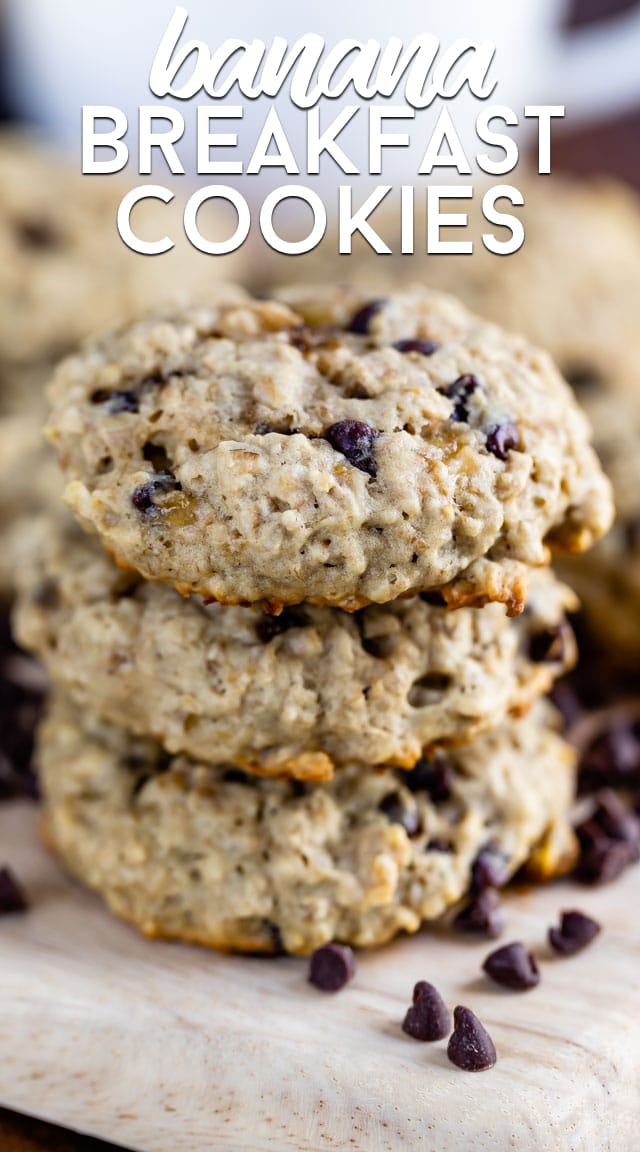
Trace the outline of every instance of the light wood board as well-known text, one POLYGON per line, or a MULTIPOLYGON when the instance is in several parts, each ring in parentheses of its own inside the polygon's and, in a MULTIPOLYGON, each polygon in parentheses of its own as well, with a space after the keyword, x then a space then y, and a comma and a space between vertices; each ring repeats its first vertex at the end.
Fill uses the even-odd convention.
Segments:
POLYGON ((510 993, 489 985, 479 971, 488 946, 427 932, 359 957, 357 979, 338 995, 322 994, 307 985, 304 960, 227 958, 194 947, 148 942, 109 916, 98 900, 66 877, 38 844, 34 808, 17 803, 0 809, 0 862, 10 862, 29 891, 33 906, 30 915, 5 917, 0 922, 0 1104, 147 1152, 323 1152, 328 1149, 350 1152, 634 1152, 640 1145, 640 867, 609 888, 593 891, 564 884, 508 898, 508 939, 522 939, 545 959, 542 984, 527 994, 510 993), (475 1009, 494 1037, 500 1058, 495 1070, 473 1075, 456 1070, 445 1058, 446 1044, 421 1044, 404 1036, 399 1027, 415 980, 434 981, 452 1006, 461 1002, 475 1009), (546 928, 561 907, 578 906, 602 919, 606 930, 590 950, 570 960, 553 959, 545 945, 546 928))

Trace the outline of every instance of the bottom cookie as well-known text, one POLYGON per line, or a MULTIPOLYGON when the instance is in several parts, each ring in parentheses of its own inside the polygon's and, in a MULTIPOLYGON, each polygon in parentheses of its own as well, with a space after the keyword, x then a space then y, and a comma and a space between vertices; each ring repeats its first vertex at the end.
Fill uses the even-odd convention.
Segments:
POLYGON ((412 772, 345 767, 329 783, 315 784, 260 779, 238 771, 201 765, 182 756, 169 758, 156 743, 131 737, 114 726, 97 721, 58 696, 40 730, 39 753, 48 841, 72 872, 103 895, 112 910, 150 936, 181 938, 229 951, 308 953, 331 939, 363 947, 380 945, 400 932, 415 932, 422 922, 438 918, 469 891, 473 861, 489 843, 503 857, 505 877, 512 875, 536 848, 548 876, 560 871, 574 851, 568 816, 574 785, 574 754, 551 728, 554 713, 543 704, 527 717, 483 736, 467 747, 422 761, 412 772))

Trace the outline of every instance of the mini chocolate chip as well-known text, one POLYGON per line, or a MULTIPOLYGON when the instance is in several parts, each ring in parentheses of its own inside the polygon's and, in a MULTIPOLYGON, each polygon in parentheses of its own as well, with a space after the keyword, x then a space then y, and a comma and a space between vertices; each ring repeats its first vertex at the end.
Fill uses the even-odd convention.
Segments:
POLYGON ((622 786, 640 784, 640 738, 636 726, 628 721, 617 719, 607 728, 598 734, 584 752, 580 760, 579 770, 581 785, 591 788, 605 784, 622 786))
POLYGON ((501 947, 490 954, 483 963, 483 969, 491 979, 500 984, 513 990, 522 991, 535 987, 540 981, 540 972, 534 956, 526 950, 522 942, 514 942, 501 947))
POLYGON ((415 1039, 422 1041, 436 1041, 444 1038, 449 1034, 451 1026, 451 1015, 441 995, 433 985, 426 981, 419 981, 414 987, 413 1002, 407 1011, 402 1026, 404 1032, 415 1039))
POLYGON ((431 851, 445 853, 451 853, 453 850, 453 846, 451 842, 442 838, 433 838, 426 843, 425 851, 431 851))
POLYGON ((475 1014, 469 1009, 463 1006, 457 1006, 454 1010, 454 1029, 447 1048, 447 1056, 452 1063, 463 1070, 476 1072, 489 1069, 495 1065, 497 1058, 495 1046, 490 1036, 475 1014))
POLYGON ((355 467, 367 473, 372 477, 376 477, 376 467, 373 455, 374 444, 379 434, 375 429, 363 422, 350 419, 345 419, 330 426, 324 433, 324 438, 355 467))
POLYGON ((494 844, 489 841, 479 852, 472 866, 471 884, 473 891, 478 892, 488 888, 500 888, 505 884, 508 878, 504 853, 494 844))
POLYGON ((426 791, 435 804, 444 803, 450 799, 454 775, 453 767, 450 761, 442 754, 437 754, 432 758, 422 758, 418 760, 413 769, 407 773, 403 781, 411 792, 426 791))
POLYGON ((505 461, 508 457, 509 451, 518 448, 520 439, 517 425, 512 421, 505 422, 491 426, 487 429, 486 438, 486 446, 488 451, 499 459, 505 461))
POLYGON ((451 418, 456 422, 467 422, 469 417, 468 401, 471 396, 480 386, 478 378, 472 374, 464 374, 450 384, 438 389, 441 394, 452 400, 454 405, 451 418))
POLYGON ((358 310, 353 316, 348 326, 348 330, 354 334, 363 335, 368 334, 371 321, 382 309, 386 303, 386 299, 373 299, 358 310))
POLYGON ((427 357, 433 355, 438 349, 439 345, 432 340, 420 338, 404 338, 393 343, 393 348, 403 354, 416 353, 427 357))
POLYGON ((24 247, 36 250, 53 249, 60 245, 62 238, 52 223, 45 218, 22 218, 16 222, 16 229, 20 242, 24 247))
POLYGON ((28 903, 23 890, 10 868, 6 867, 0 868, 0 915, 27 911, 28 903))
POLYGON ((596 920, 577 910, 570 910, 561 913, 560 927, 550 927, 548 934, 549 942, 553 949, 559 953, 566 956, 573 955, 589 945, 601 931, 601 926, 596 920))
POLYGON ((139 512, 145 514, 153 513, 158 510, 154 504, 153 498, 156 493, 181 490, 181 483, 170 472, 162 472, 154 475, 149 481, 135 489, 131 498, 133 506, 139 512))
POLYGON ((334 992, 343 988, 355 976, 355 960, 352 950, 348 946, 331 943, 320 947, 314 951, 310 959, 308 980, 317 988, 323 991, 334 992))
POLYGON ((492 888, 486 888, 471 899, 455 917, 453 921, 454 929, 467 933, 482 935, 490 939, 497 938, 503 932, 505 921, 504 913, 498 892, 492 888))
POLYGON ((295 607, 287 607, 278 615, 264 615, 256 626, 256 631, 260 640, 264 643, 268 643, 275 637, 295 628, 306 627, 309 623, 309 618, 304 609, 295 607))
POLYGON ((601 843, 597 844, 581 855, 575 875, 580 882, 592 886, 600 886, 611 882, 619 877, 636 859, 635 854, 631 846, 623 841, 605 840, 601 843))
POLYGON ((396 791, 387 794, 380 802, 378 808, 388 819, 390 823, 396 823, 402 826, 410 838, 416 836, 421 830, 420 818, 416 810, 408 809, 404 803, 401 794, 396 791))
POLYGON ((568 644, 570 636, 570 629, 568 624, 564 619, 556 626, 533 635, 530 640, 529 649, 530 660, 535 663, 562 663, 566 660, 568 644))
POLYGON ((105 405, 108 414, 113 415, 123 413, 137 413, 139 410, 139 397, 134 391, 130 390, 111 391, 100 389, 93 392, 90 397, 91 404, 105 405))

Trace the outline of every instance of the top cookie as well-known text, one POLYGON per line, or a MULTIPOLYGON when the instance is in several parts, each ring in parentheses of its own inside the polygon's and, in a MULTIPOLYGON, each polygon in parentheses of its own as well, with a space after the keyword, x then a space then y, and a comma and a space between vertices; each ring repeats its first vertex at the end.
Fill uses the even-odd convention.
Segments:
POLYGON ((515 615, 526 601, 527 568, 548 562, 547 542, 578 552, 606 531, 612 516, 609 488, 590 445, 588 423, 547 355, 477 319, 453 299, 413 286, 382 301, 355 290, 292 289, 280 303, 220 295, 207 304, 147 319, 98 342, 60 367, 51 386, 53 409, 48 430, 68 482, 66 499, 83 523, 98 534, 120 562, 151 579, 173 582, 179 590, 231 603, 265 601, 273 610, 305 599, 350 610, 417 592, 439 590, 453 607, 500 601, 515 615))

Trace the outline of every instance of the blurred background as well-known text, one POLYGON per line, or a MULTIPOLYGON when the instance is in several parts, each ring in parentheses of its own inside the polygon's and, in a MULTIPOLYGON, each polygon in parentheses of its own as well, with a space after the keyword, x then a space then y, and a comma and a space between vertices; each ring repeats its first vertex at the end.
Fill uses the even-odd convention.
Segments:
MULTIPOLYGON (((308 6, 286 0, 274 0, 268 5, 248 0, 239 5, 224 5, 214 0, 193 0, 185 5, 191 15, 186 35, 217 45, 229 36, 269 40, 281 34, 290 42, 312 29, 332 43, 344 36, 385 40, 393 34, 407 40, 428 28, 446 45, 459 35, 494 40, 498 47, 494 69, 500 83, 490 103, 505 103, 520 112, 524 103, 564 103, 567 108, 566 123, 554 126, 554 160, 558 165, 580 171, 607 171, 640 182, 640 67, 640 5, 634 0, 520 0, 516 6, 508 0, 429 0, 419 5, 410 0, 350 0, 328 0, 314 7, 311 26, 308 6)), ((114 104, 125 109, 132 119, 131 142, 135 143, 135 110, 139 104, 154 102, 146 85, 151 61, 175 6, 174 0, 4 0, 0 5, 0 96, 2 116, 31 121, 78 160, 81 104, 114 104)), ((386 176, 393 183, 412 177, 420 158, 403 149, 388 149, 386 176)), ((462 96, 455 104, 455 121, 467 143, 473 143, 473 123, 479 104, 462 96)), ((293 143, 303 139, 304 118, 283 96, 275 102, 293 143)), ((269 101, 261 98, 245 107, 244 139, 252 140, 268 109, 269 101)), ((262 198, 266 188, 282 182, 282 171, 275 169, 245 182, 244 194, 262 198)), ((364 162, 363 130, 359 124, 341 138, 360 164, 364 162)), ((325 187, 340 182, 340 173, 327 158, 319 179, 325 187)), ((332 115, 342 102, 331 102, 332 115)))

